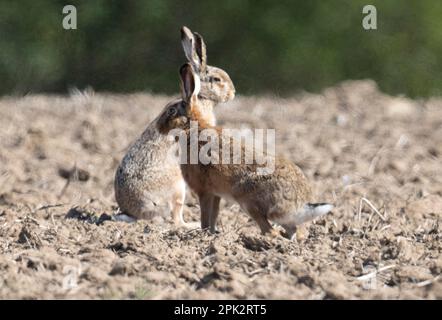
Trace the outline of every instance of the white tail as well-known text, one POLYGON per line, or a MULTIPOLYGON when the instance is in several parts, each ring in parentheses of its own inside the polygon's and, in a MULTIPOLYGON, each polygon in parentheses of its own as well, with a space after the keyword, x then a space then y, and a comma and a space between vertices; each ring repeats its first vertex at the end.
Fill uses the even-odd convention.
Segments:
POLYGON ((308 203, 299 211, 296 214, 294 218, 294 224, 299 225, 308 221, 310 221, 316 218, 324 215, 330 212, 334 207, 332 204, 324 203, 308 203))
POLYGON ((114 221, 120 221, 124 222, 131 223, 135 222, 137 219, 132 217, 125 214, 119 213, 121 214, 114 215, 113 218, 114 221))

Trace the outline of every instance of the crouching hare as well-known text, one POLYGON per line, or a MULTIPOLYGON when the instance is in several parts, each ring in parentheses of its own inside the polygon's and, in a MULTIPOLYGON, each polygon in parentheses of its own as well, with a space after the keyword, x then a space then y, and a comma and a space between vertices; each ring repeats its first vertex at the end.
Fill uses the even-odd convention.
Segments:
MULTIPOLYGON (((286 230, 286 236, 292 239, 296 231, 296 226, 327 213, 334 207, 330 204, 322 203, 312 203, 312 191, 306 178, 300 169, 291 162, 282 158, 273 157, 269 160, 274 162, 274 171, 266 174, 258 174, 259 166, 254 159, 252 164, 244 164, 245 148, 242 144, 241 164, 233 164, 213 163, 203 164, 200 159, 194 164, 182 159, 181 169, 184 179, 192 190, 198 195, 201 209, 201 228, 209 228, 214 233, 219 209, 220 197, 234 199, 257 223, 264 234, 273 231, 269 220, 279 224, 286 230)), ((178 132, 186 137, 185 141, 186 155, 190 154, 191 142, 197 140, 198 156, 205 142, 190 138, 192 134, 204 135, 203 130, 215 130, 219 138, 219 149, 221 154, 224 145, 232 145, 223 143, 223 139, 234 139, 230 136, 223 134, 221 128, 215 128, 200 115, 200 107, 201 101, 199 97, 200 85, 199 77, 190 64, 185 64, 180 70, 182 93, 182 102, 168 105, 156 122, 158 130, 161 134, 178 137, 178 132), (192 121, 198 122, 197 133, 192 132, 192 121)), ((232 154, 232 149, 225 152, 232 154)))
MULTIPOLYGON (((116 200, 122 213, 118 219, 128 221, 136 219, 147 219, 160 214, 171 211, 173 219, 176 225, 185 225, 183 217, 183 209, 185 194, 185 184, 176 157, 170 157, 170 151, 176 146, 176 142, 159 133, 158 128, 158 122, 162 117, 157 117, 148 126, 139 138, 133 143, 117 168, 114 184, 116 200)), ((198 73, 201 78, 201 87, 198 107, 200 116, 208 123, 215 125, 215 117, 212 108, 219 103, 226 102, 233 99, 235 95, 235 88, 229 76, 224 70, 207 65, 206 47, 202 38, 199 34, 191 32, 187 27, 182 27, 181 32, 181 41, 186 56, 189 62, 198 73)), ((172 106, 183 103, 178 99, 167 106, 172 106)))

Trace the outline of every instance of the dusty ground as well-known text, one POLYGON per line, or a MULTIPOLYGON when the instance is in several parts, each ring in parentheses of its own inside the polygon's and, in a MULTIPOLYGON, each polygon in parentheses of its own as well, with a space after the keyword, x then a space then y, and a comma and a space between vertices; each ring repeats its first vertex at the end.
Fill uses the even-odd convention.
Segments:
MULTIPOLYGON (((168 101, 169 97, 143 95, 118 96, 76 92, 67 97, 33 95, 20 98, 0 98, 0 298, 246 298, 320 299, 337 298, 442 298, 441 216, 442 212, 442 98, 417 101, 383 95, 371 81, 343 83, 320 94, 300 94, 291 99, 239 97, 233 102, 217 109, 219 123, 227 127, 277 128, 277 150, 299 164, 311 180, 320 201, 331 201, 337 205, 333 213, 309 226, 309 237, 301 243, 263 237, 253 222, 232 203, 222 203, 220 235, 211 235, 199 230, 177 230, 168 220, 152 222, 142 221, 132 224, 105 220, 117 211, 113 195, 114 172, 129 143, 135 139, 168 101)), ((189 197, 186 212, 186 220, 198 221, 198 208, 189 197)))

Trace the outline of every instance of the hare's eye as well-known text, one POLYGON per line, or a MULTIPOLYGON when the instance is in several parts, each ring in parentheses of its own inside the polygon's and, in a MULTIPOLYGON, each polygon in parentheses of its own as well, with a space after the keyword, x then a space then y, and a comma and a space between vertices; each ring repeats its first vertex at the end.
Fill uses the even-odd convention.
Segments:
POLYGON ((218 77, 216 77, 210 76, 208 79, 210 83, 215 82, 219 82, 222 80, 218 77))
POLYGON ((174 107, 170 108, 169 108, 167 112, 168 116, 174 116, 177 112, 176 108, 172 108, 174 107))

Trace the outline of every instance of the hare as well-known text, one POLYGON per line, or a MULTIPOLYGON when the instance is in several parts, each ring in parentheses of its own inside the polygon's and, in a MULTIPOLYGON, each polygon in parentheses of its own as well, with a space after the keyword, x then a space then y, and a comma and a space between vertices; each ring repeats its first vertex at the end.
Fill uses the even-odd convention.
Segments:
MULTIPOLYGON (((286 236, 292 239, 296 231, 296 226, 328 213, 333 207, 330 203, 312 203, 312 192, 308 182, 301 169, 291 162, 285 159, 277 157, 273 157, 269 159, 274 162, 274 172, 266 174, 258 174, 259 165, 255 161, 251 164, 245 164, 241 158, 241 164, 203 164, 200 159, 196 164, 191 164, 186 158, 181 165, 182 174, 189 187, 198 195, 201 209, 201 225, 203 229, 208 228, 214 233, 219 210, 220 197, 234 199, 257 223, 263 233, 273 232, 269 219, 281 225, 286 230, 286 236)), ((204 129, 216 130, 218 135, 220 154, 223 147, 223 139, 233 139, 230 135, 223 135, 221 128, 215 128, 200 115, 200 100, 199 96, 200 84, 199 78, 190 64, 185 64, 180 70, 182 93, 182 102, 169 105, 161 115, 156 123, 161 134, 171 136, 171 129, 181 129, 186 138, 184 148, 192 148, 191 141, 192 130, 191 121, 198 121, 198 138, 204 129)), ((199 156, 203 144, 198 142, 197 146, 199 156)), ((242 150, 243 155, 246 151, 243 145, 242 150)), ((231 150, 226 151, 231 154, 231 150)))
MULTIPOLYGON (((158 118, 156 118, 148 126, 139 138, 133 143, 117 168, 114 184, 116 200, 122 214, 118 216, 118 220, 132 221, 136 219, 148 219, 164 212, 172 212, 172 217, 176 225, 186 225, 183 218, 183 208, 185 196, 185 184, 176 158, 168 156, 177 144, 158 132, 158 118)), ((200 114, 206 122, 215 125, 215 116, 213 112, 213 107, 220 103, 232 100, 235 95, 235 88, 228 74, 222 69, 207 65, 206 47, 202 38, 199 34, 191 32, 187 27, 182 27, 181 32, 181 40, 185 55, 190 63, 198 73, 202 83, 199 100, 200 114)), ((172 106, 181 103, 179 99, 172 102, 167 106, 172 106)))

